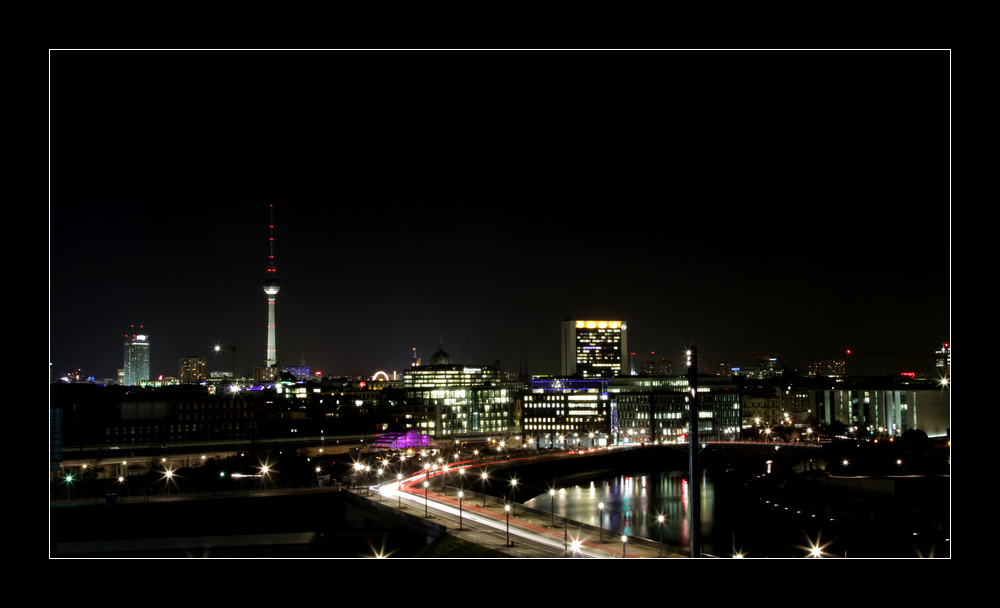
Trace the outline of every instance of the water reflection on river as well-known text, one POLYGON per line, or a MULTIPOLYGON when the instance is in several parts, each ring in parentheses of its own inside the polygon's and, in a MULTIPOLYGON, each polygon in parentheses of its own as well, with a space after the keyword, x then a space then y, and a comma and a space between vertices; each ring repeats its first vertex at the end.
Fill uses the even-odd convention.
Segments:
MULTIPOLYGON (((690 539, 690 485, 684 472, 672 471, 639 476, 621 475, 587 484, 558 489, 554 497, 547 493, 535 497, 525 502, 526 506, 545 511, 554 510, 556 515, 594 526, 602 525, 606 531, 658 540, 662 531, 662 542, 679 547, 687 547, 690 539), (662 528, 658 521, 659 514, 666 516, 662 528), (600 503, 603 503, 603 525, 601 521, 600 503)), ((712 538, 732 534, 716 527, 715 485, 709 476, 702 479, 701 525, 703 550, 710 552, 712 538)))

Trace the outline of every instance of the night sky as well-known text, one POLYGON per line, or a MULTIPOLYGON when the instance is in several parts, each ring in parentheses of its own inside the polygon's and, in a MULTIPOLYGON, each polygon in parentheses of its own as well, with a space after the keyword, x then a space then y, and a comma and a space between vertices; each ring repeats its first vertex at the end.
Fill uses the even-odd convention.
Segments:
POLYGON ((807 363, 853 350, 851 372, 894 374, 931 368, 933 351, 950 338, 950 54, 940 51, 83 51, 50 52, 49 270, 50 360, 54 377, 80 366, 86 375, 113 379, 123 363, 123 339, 139 323, 151 337, 152 374, 176 377, 182 356, 207 356, 210 371, 228 371, 234 346, 242 374, 264 362, 267 306, 262 286, 267 265, 269 205, 274 204, 275 261, 282 287, 277 297, 277 351, 284 364, 305 363, 329 376, 404 370, 414 347, 425 362, 441 343, 456 362, 558 374, 560 321, 569 318, 627 319, 630 351, 682 361, 684 347, 697 344, 702 360, 741 358, 768 351, 804 375, 807 363))

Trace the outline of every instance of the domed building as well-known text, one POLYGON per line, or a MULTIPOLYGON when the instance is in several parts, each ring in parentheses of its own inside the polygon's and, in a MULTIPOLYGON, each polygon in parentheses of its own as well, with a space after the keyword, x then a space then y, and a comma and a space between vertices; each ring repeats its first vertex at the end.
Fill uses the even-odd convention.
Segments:
POLYGON ((439 340, 439 349, 430 357, 429 366, 452 365, 452 360, 449 354, 443 350, 442 344, 439 340))
POLYGON ((439 348, 429 359, 428 364, 415 366, 403 372, 403 381, 406 392, 406 411, 408 427, 436 438, 507 434, 518 427, 516 413, 519 392, 519 386, 501 381, 499 370, 491 365, 457 365, 439 341, 439 348))

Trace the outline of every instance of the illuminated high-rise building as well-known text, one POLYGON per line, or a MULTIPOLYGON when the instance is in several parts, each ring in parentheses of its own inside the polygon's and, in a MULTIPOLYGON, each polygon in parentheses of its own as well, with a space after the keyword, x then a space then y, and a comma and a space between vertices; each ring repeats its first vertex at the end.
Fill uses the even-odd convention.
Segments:
POLYGON ((940 378, 946 380, 950 380, 950 358, 951 352, 950 343, 943 343, 941 349, 935 352, 935 364, 936 370, 940 378))
POLYGON ((274 261, 273 242, 273 203, 270 207, 271 211, 268 266, 263 287, 268 300, 267 344, 265 360, 265 373, 270 380, 277 377, 276 334, 275 306, 276 296, 280 288, 274 261))
POLYGON ((126 336, 126 340, 124 344, 124 364, 122 382, 124 386, 136 386, 149 380, 150 372, 150 346, 148 334, 142 333, 142 326, 139 326, 139 333, 134 333, 126 336))
POLYGON ((207 359, 203 357, 194 357, 190 356, 181 358, 180 363, 179 375, 181 382, 187 384, 196 383, 207 379, 207 359))
POLYGON ((625 321, 615 320, 565 320, 562 324, 562 341, 561 345, 562 375, 566 376, 579 375, 585 378, 592 377, 613 377, 619 375, 628 375, 627 325, 625 321))

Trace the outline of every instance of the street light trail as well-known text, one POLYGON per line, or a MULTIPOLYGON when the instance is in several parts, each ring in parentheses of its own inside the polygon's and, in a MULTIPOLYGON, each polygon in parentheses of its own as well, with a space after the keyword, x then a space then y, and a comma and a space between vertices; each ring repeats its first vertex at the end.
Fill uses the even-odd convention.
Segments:
MULTIPOLYGON (((388 481, 371 487, 373 491, 383 493, 387 499, 405 497, 406 501, 417 507, 431 508, 450 517, 461 517, 463 521, 482 526, 484 531, 501 534, 507 531, 507 518, 477 506, 463 504, 459 508, 458 499, 434 493, 428 493, 424 497, 424 491, 413 486, 443 473, 439 471, 431 472, 422 469, 401 480, 388 481)), ((596 558, 620 556, 617 550, 587 541, 574 538, 567 539, 566 535, 519 520, 511 520, 510 525, 510 534, 519 538, 524 542, 541 545, 557 552, 596 558), (576 547, 575 551, 566 546, 567 542, 576 547)))

